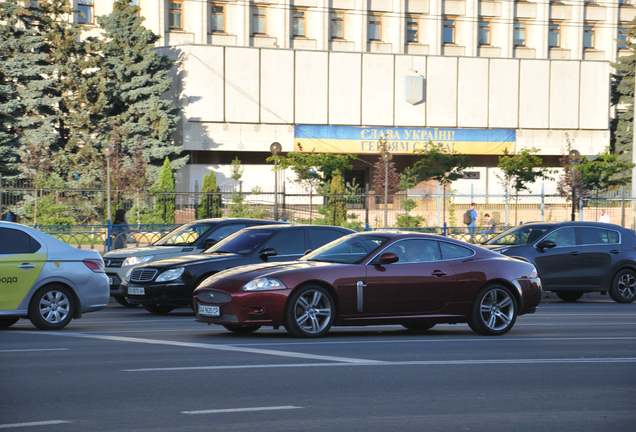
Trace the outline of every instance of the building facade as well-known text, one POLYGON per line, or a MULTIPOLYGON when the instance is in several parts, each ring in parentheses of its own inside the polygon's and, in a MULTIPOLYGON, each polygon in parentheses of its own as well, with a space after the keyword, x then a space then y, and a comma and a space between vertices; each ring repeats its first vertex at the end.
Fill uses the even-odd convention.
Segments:
MULTIPOLYGON (((457 186, 494 187, 492 173, 501 154, 535 146, 548 165, 556 166, 568 142, 585 155, 597 154, 609 145, 609 65, 624 51, 620 33, 636 15, 636 9, 626 0, 606 2, 565 2, 430 0, 266 0, 260 1, 136 0, 146 27, 161 36, 157 50, 178 60, 172 97, 183 109, 183 120, 176 138, 191 155, 191 163, 178 173, 180 190, 196 190, 206 172, 213 169, 222 182, 230 182, 230 161, 237 156, 246 166, 244 182, 262 186, 264 177, 273 179, 270 165, 265 164, 271 142, 280 142, 284 151, 325 151, 357 154, 360 158, 353 171, 359 185, 368 183, 379 154, 378 143, 386 139, 398 168, 414 163, 413 144, 431 141, 471 155, 471 161, 482 174, 479 180, 461 180, 457 186)), ((77 16, 92 34, 100 34, 93 17, 111 12, 113 0, 75 0, 86 17, 77 16)))

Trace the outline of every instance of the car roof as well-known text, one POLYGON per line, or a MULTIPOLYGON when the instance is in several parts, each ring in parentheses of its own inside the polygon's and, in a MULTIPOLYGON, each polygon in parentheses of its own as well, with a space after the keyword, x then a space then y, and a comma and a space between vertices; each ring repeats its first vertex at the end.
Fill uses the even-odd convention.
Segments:
POLYGON ((352 233, 357 232, 351 229, 342 227, 325 225, 296 224, 296 223, 283 222, 276 225, 260 225, 248 227, 243 229, 243 231, 250 230, 262 229, 264 228, 269 229, 282 230, 294 227, 307 227, 324 228, 337 229, 342 231, 346 231, 352 233))
POLYGON ((286 222, 280 221, 265 220, 261 219, 239 218, 210 218, 206 219, 200 219, 188 222, 186 225, 201 223, 220 223, 225 222, 230 223, 234 222, 245 223, 251 223, 274 224, 286 224, 286 222))
POLYGON ((534 225, 553 226, 579 226, 602 227, 610 227, 614 229, 618 228, 625 229, 619 225, 608 223, 599 222, 591 221, 564 221, 560 222, 548 221, 545 222, 537 221, 530 222, 524 223, 519 226, 524 226, 528 225, 530 226, 534 225))

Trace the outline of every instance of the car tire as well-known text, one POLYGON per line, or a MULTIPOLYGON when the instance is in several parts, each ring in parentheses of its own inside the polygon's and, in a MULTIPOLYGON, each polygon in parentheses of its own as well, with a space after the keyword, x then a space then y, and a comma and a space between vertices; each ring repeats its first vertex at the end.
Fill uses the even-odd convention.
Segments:
POLYGON ((143 305, 143 308, 147 311, 153 314, 159 315, 163 315, 167 314, 176 308, 174 306, 164 305, 155 305, 149 304, 147 305, 143 305))
POLYGON ((75 314, 77 306, 75 299, 68 288, 57 284, 53 284, 44 287, 37 291, 31 300, 29 307, 29 319, 36 327, 42 330, 58 330, 63 328, 69 324, 75 314))
POLYGON ((497 336, 505 334, 513 327, 517 317, 517 303, 515 298, 511 291, 506 287, 502 285, 491 285, 482 289, 475 298, 468 321, 470 328, 477 333, 486 336, 497 336))
POLYGON ((583 296, 583 292, 567 291, 556 291, 555 294, 562 300, 566 302, 574 302, 578 300, 583 296))
POLYGON ((432 328, 436 325, 436 323, 424 322, 420 323, 416 323, 402 324, 402 326, 409 330, 414 331, 424 331, 428 330, 432 328))
POLYGON ((232 325, 223 325, 223 327, 232 332, 238 334, 249 334, 254 332, 261 328, 260 324, 256 326, 232 325))
POLYGON ((3 318, 1 319, 0 320, 0 329, 7 328, 18 322, 18 320, 21 318, 3 318))
POLYGON ((317 285, 308 285, 295 290, 290 296, 286 305, 284 325, 287 331, 292 335, 298 337, 315 338, 324 336, 329 330, 334 322, 336 313, 334 300, 327 290, 317 285))
POLYGON ((139 305, 129 303, 125 297, 123 296, 116 296, 114 298, 117 303, 125 307, 136 307, 139 305))
POLYGON ((618 303, 633 303, 636 299, 636 274, 633 270, 625 269, 617 273, 612 282, 609 292, 611 298, 618 303))

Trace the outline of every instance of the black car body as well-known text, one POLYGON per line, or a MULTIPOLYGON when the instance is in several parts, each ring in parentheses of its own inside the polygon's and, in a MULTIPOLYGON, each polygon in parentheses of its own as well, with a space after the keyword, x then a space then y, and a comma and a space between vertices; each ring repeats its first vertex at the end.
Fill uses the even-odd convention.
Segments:
POLYGON ((196 254, 201 253, 226 237, 246 227, 269 224, 283 224, 283 222, 265 220, 240 218, 212 218, 193 221, 179 226, 148 246, 118 249, 109 252, 104 255, 107 276, 109 277, 110 291, 111 296, 122 305, 129 305, 125 299, 123 289, 120 284, 128 272, 137 265, 179 256, 196 254))
POLYGON ((481 246, 508 256, 522 257, 529 260, 536 266, 544 291, 553 291, 564 301, 577 301, 585 292, 608 292, 615 302, 628 303, 636 301, 636 237, 632 231, 613 224, 590 222, 533 222, 514 227, 500 234, 481 246))
POLYGON ((123 290, 129 304, 140 304, 150 312, 159 314, 171 312, 175 307, 192 306, 194 289, 206 278, 222 270, 252 264, 267 262, 293 261, 303 256, 307 250, 313 250, 354 231, 346 228, 314 225, 287 225, 258 226, 244 229, 231 235, 203 253, 172 258, 141 265, 132 270, 122 284, 123 290))

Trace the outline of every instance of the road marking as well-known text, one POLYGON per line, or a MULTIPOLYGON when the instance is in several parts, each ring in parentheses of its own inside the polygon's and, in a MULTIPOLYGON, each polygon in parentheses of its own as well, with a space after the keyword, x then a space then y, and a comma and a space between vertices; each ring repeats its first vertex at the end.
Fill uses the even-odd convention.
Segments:
POLYGON ((248 412, 280 410, 302 409, 305 407, 289 406, 276 406, 272 407, 264 407, 246 408, 224 409, 209 410, 189 411, 183 411, 182 414, 210 414, 225 413, 248 412))
POLYGON ((110 336, 94 335, 82 333, 56 332, 49 332, 50 335, 94 339, 122 342, 126 342, 173 346, 195 348, 199 348, 223 351, 240 352, 294 358, 329 361, 334 362, 342 362, 350 364, 361 363, 370 363, 381 364, 385 362, 372 360, 349 358, 344 357, 316 355, 301 353, 254 348, 240 347, 236 346, 183 342, 158 340, 117 336, 110 336))
POLYGON ((273 368, 301 368, 324 367, 331 367, 374 366, 438 366, 461 365, 481 365, 504 364, 516 365, 535 364, 566 364, 589 363, 636 363, 636 358, 583 358, 561 359, 509 359, 459 360, 419 361, 389 362, 381 362, 381 363, 370 361, 366 363, 361 362, 355 363, 316 363, 294 364, 272 364, 250 365, 205 366, 195 367, 152 368, 136 369, 124 369, 123 372, 152 372, 175 371, 208 370, 264 369, 273 368))
POLYGON ((24 352, 30 352, 51 351, 65 351, 69 349, 67 348, 54 348, 50 349, 31 349, 11 350, 0 350, 0 353, 5 353, 24 352))
POLYGON ((0 425, 0 429, 9 428, 25 427, 40 426, 53 425, 60 424, 71 423, 70 421, 58 420, 52 420, 50 421, 30 422, 26 423, 22 423, 8 424, 0 425))

